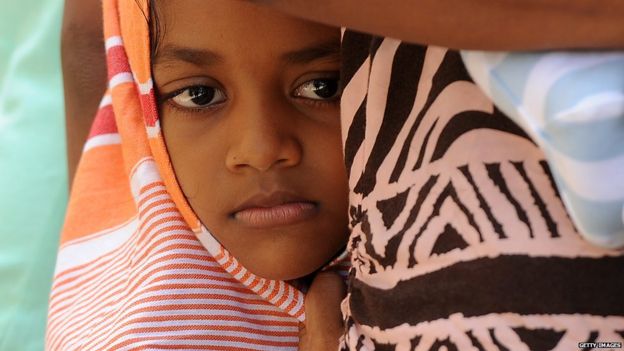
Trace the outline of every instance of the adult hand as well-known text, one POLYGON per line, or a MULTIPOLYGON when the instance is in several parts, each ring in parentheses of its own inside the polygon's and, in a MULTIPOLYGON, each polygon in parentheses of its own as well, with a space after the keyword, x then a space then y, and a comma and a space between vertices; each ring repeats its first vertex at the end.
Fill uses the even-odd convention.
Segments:
POLYGON ((340 304, 346 293, 346 287, 341 277, 335 273, 327 272, 321 272, 314 279, 305 299, 306 322, 300 326, 299 338, 300 336, 299 351, 319 351, 338 350, 339 339, 343 332, 344 328, 340 308, 340 304))
POLYGON ((66 0, 65 4, 61 40, 61 47, 65 100, 67 152, 69 176, 70 185, 76 169, 90 128, 107 86, 107 79, 106 60, 104 47, 102 2, 95 0, 66 0))
POLYGON ((624 17, 624 1, 618 0, 589 1, 585 0, 526 0, 522 1, 480 0, 318 0, 247 0, 255 3, 271 7, 299 17, 327 24, 427 45, 437 45, 455 49, 500 50, 554 49, 563 48, 624 48, 624 27, 621 22, 624 17))

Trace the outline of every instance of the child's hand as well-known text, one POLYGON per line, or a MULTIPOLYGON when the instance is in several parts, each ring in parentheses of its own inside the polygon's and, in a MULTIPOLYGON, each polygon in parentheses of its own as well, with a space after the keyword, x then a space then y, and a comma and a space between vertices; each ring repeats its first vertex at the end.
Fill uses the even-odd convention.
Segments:
POLYGON ((340 304, 346 293, 346 287, 341 277, 335 273, 327 272, 322 272, 315 277, 309 290, 305 298, 305 307, 306 319, 305 323, 300 326, 300 334, 299 351, 321 351, 338 350, 339 339, 344 329, 341 315, 340 304))

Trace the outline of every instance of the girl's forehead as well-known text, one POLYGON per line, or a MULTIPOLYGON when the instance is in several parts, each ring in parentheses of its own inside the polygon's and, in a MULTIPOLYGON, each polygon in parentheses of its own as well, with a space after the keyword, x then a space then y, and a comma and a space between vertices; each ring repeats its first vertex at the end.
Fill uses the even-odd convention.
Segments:
POLYGON ((299 42, 317 42, 324 38, 339 41, 339 29, 318 24, 299 19, 244 1, 222 0, 178 0, 174 1, 156 1, 159 29, 163 30, 165 38, 177 42, 189 42, 200 43, 204 41, 221 45, 228 44, 233 47, 239 47, 251 44, 262 44, 268 46, 276 46, 299 42))
POLYGON ((152 71, 156 84, 162 88, 186 78, 208 77, 218 80, 221 84, 237 82, 260 81, 267 84, 297 79, 304 73, 315 71, 338 71, 340 62, 340 29, 297 19, 244 1, 230 0, 156 0, 154 11, 156 20, 152 23, 153 39, 152 71))

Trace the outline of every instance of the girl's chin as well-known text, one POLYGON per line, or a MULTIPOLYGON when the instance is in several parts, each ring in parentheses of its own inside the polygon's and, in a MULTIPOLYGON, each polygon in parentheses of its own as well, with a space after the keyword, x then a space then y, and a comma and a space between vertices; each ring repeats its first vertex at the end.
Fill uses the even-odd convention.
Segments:
POLYGON ((259 277, 267 279, 293 282, 297 282, 302 280, 305 281, 306 277, 313 275, 316 272, 327 262, 332 258, 330 256, 320 264, 310 264, 310 262, 297 262, 297 260, 273 260, 272 262, 268 262, 261 267, 257 266, 245 267, 259 277))

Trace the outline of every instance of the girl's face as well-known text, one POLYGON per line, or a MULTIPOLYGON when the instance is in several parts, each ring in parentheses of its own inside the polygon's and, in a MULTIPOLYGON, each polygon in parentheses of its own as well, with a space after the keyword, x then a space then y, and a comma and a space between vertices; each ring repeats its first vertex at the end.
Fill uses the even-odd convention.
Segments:
POLYGON ((286 280, 307 275, 322 266, 344 246, 347 238, 347 177, 342 157, 339 114, 339 30, 291 18, 241 1, 225 0, 158 1, 157 9, 160 35, 153 63, 153 73, 159 96, 162 130, 178 181, 191 206, 208 229, 245 267, 262 277, 286 280))

